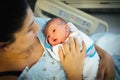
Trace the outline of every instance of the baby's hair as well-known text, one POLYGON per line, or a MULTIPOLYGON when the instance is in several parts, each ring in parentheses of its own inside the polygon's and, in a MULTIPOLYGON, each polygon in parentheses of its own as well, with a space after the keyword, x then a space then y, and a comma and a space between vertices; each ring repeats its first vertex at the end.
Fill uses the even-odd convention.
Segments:
POLYGON ((59 21, 58 25, 62 25, 67 23, 65 20, 59 17, 57 17, 50 19, 46 24, 44 29, 44 33, 46 31, 47 27, 49 27, 50 26, 52 22, 57 21, 59 21))
POLYGON ((48 24, 48 27, 51 23, 52 22, 56 21, 56 20, 61 22, 58 24, 64 24, 62 23, 66 24, 66 21, 63 19, 59 17, 54 17, 56 18, 53 18, 47 22, 46 27, 48 24))

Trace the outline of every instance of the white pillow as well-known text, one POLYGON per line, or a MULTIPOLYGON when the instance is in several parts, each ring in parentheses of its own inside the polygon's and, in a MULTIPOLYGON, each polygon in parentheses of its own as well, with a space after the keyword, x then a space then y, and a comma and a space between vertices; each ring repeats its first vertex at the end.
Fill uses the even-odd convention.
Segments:
POLYGON ((104 33, 99 34, 101 33, 97 34, 96 34, 91 37, 95 42, 96 44, 106 51, 112 56, 115 55, 119 55, 120 57, 120 34, 106 33, 102 34, 104 33))

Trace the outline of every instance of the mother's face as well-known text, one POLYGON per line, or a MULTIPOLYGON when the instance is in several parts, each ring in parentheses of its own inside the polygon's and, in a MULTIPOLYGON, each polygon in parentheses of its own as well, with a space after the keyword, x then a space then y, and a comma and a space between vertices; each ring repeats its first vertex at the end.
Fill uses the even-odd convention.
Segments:
POLYGON ((34 17, 32 12, 30 8, 28 8, 27 13, 27 15, 24 22, 22 29, 18 32, 15 33, 15 38, 16 38, 15 42, 14 42, 7 47, 7 50, 9 50, 9 52, 16 53, 22 53, 30 49, 31 49, 35 48, 33 46, 35 45, 36 41, 37 37, 36 39, 37 31, 39 30, 39 26, 35 23, 37 22, 34 22, 34 17))

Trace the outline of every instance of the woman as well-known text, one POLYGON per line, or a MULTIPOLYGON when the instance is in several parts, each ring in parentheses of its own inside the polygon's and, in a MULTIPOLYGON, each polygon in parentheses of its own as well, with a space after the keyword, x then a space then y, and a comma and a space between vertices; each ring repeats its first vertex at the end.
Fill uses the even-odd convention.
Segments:
MULTIPOLYGON (((51 74, 51 71, 56 71, 57 74, 61 73, 65 74, 64 71, 67 73, 67 76, 69 80, 82 80, 82 75, 83 63, 85 52, 85 46, 83 42, 83 48, 82 52, 79 52, 78 50, 79 44, 77 44, 77 40, 75 38, 74 40, 70 38, 69 43, 64 43, 65 55, 63 55, 63 50, 59 49, 61 64, 52 59, 53 58, 49 55, 44 47, 43 40, 44 42, 44 36, 40 30, 39 31, 39 25, 34 21, 34 17, 32 12, 25 0, 15 0, 9 1, 11 0, 5 0, 0 3, 0 5, 3 5, 0 8, 1 11, 0 16, 1 21, 0 24, 1 24, 0 31, 0 80, 14 80, 18 79, 20 80, 24 79, 28 79, 30 78, 27 76, 31 75, 33 77, 29 79, 31 79, 38 80, 38 79, 47 78, 46 76, 48 76, 48 78, 50 78, 54 79, 59 76, 56 75, 56 76, 49 77, 49 74, 51 74), (59 70, 61 71, 57 73, 56 68, 53 67, 55 67, 54 64, 55 64, 61 67, 57 70, 59 70), (39 75, 36 72, 40 73, 39 77, 34 76, 35 75, 39 75), (46 66, 50 71, 48 71, 47 70, 47 69, 43 67, 46 66), (43 70, 43 71, 44 72, 40 72, 37 70, 43 70), (44 71, 47 71, 47 73, 48 74, 42 74, 46 72, 44 71), (39 64, 40 64, 40 66, 36 66, 39 64), (52 61, 50 62, 48 63, 48 61, 52 61), (50 64, 48 65, 44 65, 46 64, 50 64), (62 66, 64 69, 64 70, 63 71, 62 66), (43 76, 40 75, 45 75, 43 76)), ((110 62, 112 66, 112 61, 110 56, 105 56, 107 55, 102 52, 97 51, 100 53, 101 59, 100 66, 99 77, 104 79, 107 75, 109 79, 110 77, 114 78, 108 72, 109 70, 113 70, 113 66, 112 68, 107 68, 110 66, 106 64, 110 62), (106 65, 103 66, 104 62, 106 65), (109 60, 106 58, 110 58, 109 60), (104 73, 106 76, 104 77, 104 73), (106 61, 101 61, 104 60, 106 61), (103 56, 104 54, 104 58, 103 56)), ((62 75, 64 79, 66 76, 62 75)), ((98 49, 99 49, 99 47, 95 47, 98 49)))

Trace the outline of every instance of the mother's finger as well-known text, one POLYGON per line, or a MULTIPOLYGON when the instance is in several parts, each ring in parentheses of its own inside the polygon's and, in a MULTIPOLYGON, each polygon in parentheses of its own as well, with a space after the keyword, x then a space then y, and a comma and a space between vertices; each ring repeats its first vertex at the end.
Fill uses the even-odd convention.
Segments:
POLYGON ((82 50, 81 51, 83 54, 86 53, 86 46, 84 41, 82 41, 82 50))
POLYGON ((63 45, 64 52, 65 54, 63 55, 68 55, 70 53, 69 44, 68 42, 64 42, 63 45))
POLYGON ((59 51, 58 51, 61 63, 62 62, 63 62, 65 55, 64 57, 64 52, 61 46, 59 46, 59 51))
POLYGON ((70 37, 69 40, 70 47, 69 47, 71 52, 73 52, 74 54, 75 50, 75 40, 74 42, 73 38, 70 37))
POLYGON ((75 44, 75 49, 77 53, 78 51, 78 55, 80 52, 80 43, 79 43, 77 38, 74 38, 75 44))

